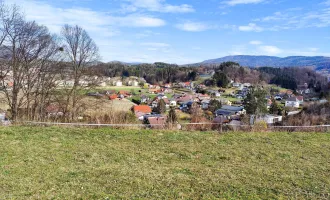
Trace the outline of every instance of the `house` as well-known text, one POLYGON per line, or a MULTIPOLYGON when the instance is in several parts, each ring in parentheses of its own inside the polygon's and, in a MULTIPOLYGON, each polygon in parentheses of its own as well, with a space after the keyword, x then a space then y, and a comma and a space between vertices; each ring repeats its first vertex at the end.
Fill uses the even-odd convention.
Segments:
POLYGON ((177 101, 179 104, 183 102, 194 101, 194 99, 192 95, 184 95, 186 96, 182 96, 178 98, 177 97, 177 101))
POLYGON ((152 94, 156 94, 160 92, 160 90, 158 89, 151 88, 147 91, 152 94))
POLYGON ((195 87, 198 89, 206 89, 207 88, 206 85, 202 84, 200 84, 195 87))
POLYGON ((302 85, 298 85, 297 88, 296 92, 300 94, 310 94, 311 92, 312 91, 308 88, 308 84, 306 83, 302 85))
POLYGON ((118 98, 118 95, 116 94, 112 94, 110 95, 109 96, 109 100, 114 100, 118 98))
POLYGON ((263 115, 265 116, 258 117, 256 120, 256 122, 261 122, 261 121, 265 122, 270 125, 272 125, 279 122, 282 122, 283 117, 278 115, 263 115))
POLYGON ((235 106, 223 105, 221 108, 216 111, 216 116, 224 115, 225 116, 239 115, 246 114, 246 112, 244 108, 244 107, 239 106, 235 106))
POLYGON ((157 108, 158 106, 158 101, 154 100, 156 101, 152 101, 151 106, 150 104, 151 108, 157 108))
POLYGON ((159 96, 155 97, 151 104, 151 107, 154 108, 158 107, 159 101, 162 100, 165 102, 166 108, 167 109, 169 109, 170 105, 170 102, 166 96, 162 95, 157 95, 159 96))
POLYGON ((122 81, 114 81, 113 85, 117 87, 122 87, 123 85, 122 81))
POLYGON ((148 124, 150 128, 156 129, 160 129, 165 128, 167 117, 165 116, 149 116, 145 118, 145 124, 148 124))
POLYGON ((298 98, 296 97, 290 97, 290 98, 286 100, 285 105, 285 107, 288 107, 299 108, 300 104, 300 102, 298 98))
POLYGON ((189 111, 193 103, 193 101, 188 101, 186 102, 182 102, 180 106, 180 110, 184 111, 185 112, 189 111))
POLYGON ((232 86, 237 88, 241 87, 241 83, 234 82, 232 85, 232 86))
POLYGON ((45 111, 48 117, 56 117, 63 116, 64 114, 59 104, 55 103, 48 105, 45 109, 45 111))
POLYGON ((246 87, 251 87, 253 85, 250 83, 244 83, 243 86, 246 87))
POLYGON ((145 95, 142 95, 141 98, 140 102, 145 104, 146 103, 151 99, 145 95))
POLYGON ((165 93, 173 93, 173 90, 169 88, 165 88, 161 90, 165 93))
POLYGON ((169 83, 170 84, 166 84, 165 83, 164 88, 170 89, 168 88, 171 88, 171 84, 169 83))
POLYGON ((177 106, 177 102, 173 99, 171 99, 170 102, 170 107, 176 107, 177 106))
POLYGON ((280 101, 284 98, 283 97, 279 95, 276 95, 274 98, 275 100, 280 101))
POLYGON ((210 100, 204 100, 202 101, 201 102, 201 108, 206 110, 206 108, 207 110, 210 102, 210 100))
POLYGON ((293 94, 293 91, 291 90, 287 90, 286 93, 290 98, 293 94))
POLYGON ((204 94, 198 94, 197 97, 200 101, 206 100, 210 99, 210 96, 206 94, 202 95, 204 94))
POLYGON ((136 116, 137 117, 140 119, 140 117, 145 116, 143 115, 151 114, 152 110, 151 107, 150 107, 147 105, 135 105, 137 106, 133 106, 132 110, 136 116))
POLYGON ((194 87, 194 83, 192 82, 183 82, 178 84, 180 85, 180 86, 184 88, 191 89, 195 88, 194 87))
POLYGON ((139 86, 139 82, 134 80, 132 83, 132 86, 137 87, 139 86))
POLYGON ((232 102, 227 99, 223 98, 219 98, 221 99, 217 99, 221 102, 222 105, 227 105, 231 106, 232 104, 232 102))
POLYGON ((107 86, 106 82, 100 82, 99 85, 101 87, 106 87, 107 86))
POLYGON ((296 96, 296 97, 298 100, 300 105, 303 105, 304 101, 304 97, 302 96, 296 96))
POLYGON ((131 93, 127 91, 119 91, 118 94, 120 97, 121 98, 127 98, 131 97, 131 93))

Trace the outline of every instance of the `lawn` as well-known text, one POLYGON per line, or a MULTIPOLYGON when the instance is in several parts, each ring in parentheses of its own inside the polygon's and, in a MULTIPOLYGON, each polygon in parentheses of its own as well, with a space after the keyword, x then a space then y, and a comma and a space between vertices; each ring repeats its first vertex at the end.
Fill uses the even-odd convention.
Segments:
POLYGON ((164 131, 64 128, 0 127, 0 199, 177 199, 181 198, 186 199, 330 199, 330 135, 325 133, 230 133, 222 135, 210 132, 172 132, 164 131))
POLYGON ((109 90, 122 91, 126 91, 130 92, 133 91, 137 93, 138 93, 139 90, 144 91, 144 92, 148 90, 144 89, 140 88, 142 87, 126 86, 119 87, 113 86, 107 86, 105 87, 98 87, 95 89, 100 90, 109 90))

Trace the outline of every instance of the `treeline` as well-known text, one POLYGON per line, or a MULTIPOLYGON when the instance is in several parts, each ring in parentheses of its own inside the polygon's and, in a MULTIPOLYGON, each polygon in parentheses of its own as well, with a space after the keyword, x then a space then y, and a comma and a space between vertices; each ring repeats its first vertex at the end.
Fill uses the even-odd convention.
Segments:
POLYGON ((275 84, 288 89, 296 90, 299 85, 303 85, 306 83, 308 84, 308 88, 313 88, 317 92, 321 92, 327 90, 328 84, 327 78, 323 76, 308 68, 279 68, 265 67, 258 68, 258 70, 262 73, 262 77, 266 80, 271 84, 275 84))
POLYGON ((233 62, 225 62, 218 65, 217 66, 205 67, 214 70, 214 74, 212 78, 210 79, 205 80, 205 85, 210 86, 216 86, 225 88, 228 87, 230 82, 232 81, 242 83, 260 84, 263 80, 261 78, 261 74, 258 70, 245 67, 241 66, 237 63, 233 62))
POLYGON ((161 82, 164 83, 170 83, 184 81, 195 81, 197 78, 197 68, 181 67, 175 64, 170 64, 159 62, 152 64, 148 64, 128 65, 123 63, 117 62, 111 63, 100 63, 97 65, 93 66, 94 72, 104 76, 111 77, 125 77, 134 76, 143 78, 149 83, 156 84, 161 82))

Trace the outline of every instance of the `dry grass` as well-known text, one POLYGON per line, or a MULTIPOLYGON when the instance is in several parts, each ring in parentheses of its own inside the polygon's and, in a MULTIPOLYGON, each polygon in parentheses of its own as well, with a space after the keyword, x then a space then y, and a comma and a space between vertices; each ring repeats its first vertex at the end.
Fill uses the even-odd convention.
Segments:
POLYGON ((181 198, 186 199, 329 199, 330 187, 330 135, 322 133, 230 133, 222 135, 210 132, 187 132, 95 129, 62 128, 11 127, 5 128, 1 127, 0 132, 0 199, 177 199, 181 198))
POLYGON ((86 105, 86 109, 87 108, 84 113, 86 115, 92 116, 96 115, 100 116, 105 114, 109 114, 111 112, 128 112, 133 107, 131 106, 136 105, 130 101, 126 99, 120 100, 112 100, 112 101, 106 98, 96 99, 98 98, 92 97, 85 97, 82 102, 86 105))

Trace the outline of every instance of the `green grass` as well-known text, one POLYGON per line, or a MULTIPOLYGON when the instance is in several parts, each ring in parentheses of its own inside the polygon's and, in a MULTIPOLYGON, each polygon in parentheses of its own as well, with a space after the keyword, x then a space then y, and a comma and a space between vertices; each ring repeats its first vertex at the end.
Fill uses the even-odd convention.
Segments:
POLYGON ((222 135, 215 133, 124 130, 64 128, 0 127, 0 199, 177 199, 181 198, 186 199, 329 199, 330 187, 330 135, 325 133, 230 133, 222 135))

